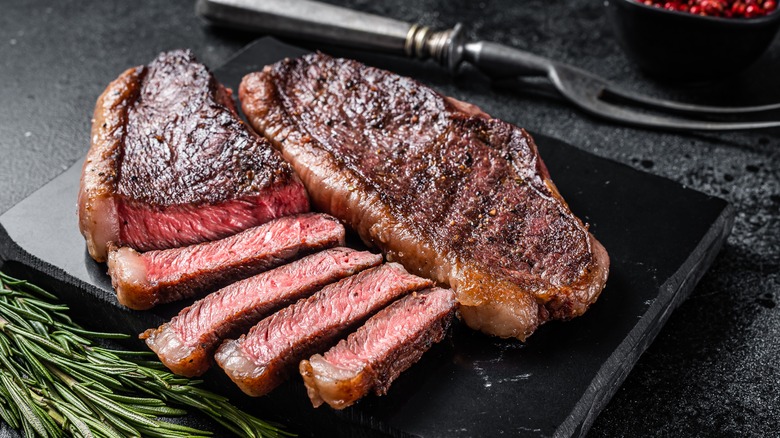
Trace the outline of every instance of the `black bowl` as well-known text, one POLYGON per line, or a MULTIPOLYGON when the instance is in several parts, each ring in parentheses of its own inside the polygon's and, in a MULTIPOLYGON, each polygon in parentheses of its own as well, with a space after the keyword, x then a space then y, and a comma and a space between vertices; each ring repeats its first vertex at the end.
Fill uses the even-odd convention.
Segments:
POLYGON ((672 11, 643 4, 634 0, 607 0, 606 4, 613 27, 620 42, 627 53, 646 74, 665 80, 676 81, 706 81, 720 78, 742 71, 759 58, 771 43, 780 27, 780 8, 765 16, 754 18, 721 18, 696 15, 685 12, 672 11))

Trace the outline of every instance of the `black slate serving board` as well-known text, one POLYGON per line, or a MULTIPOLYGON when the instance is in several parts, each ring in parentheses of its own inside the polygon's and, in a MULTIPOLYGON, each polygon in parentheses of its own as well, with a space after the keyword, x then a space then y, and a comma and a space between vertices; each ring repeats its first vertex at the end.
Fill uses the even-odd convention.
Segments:
MULTIPOLYGON (((386 397, 369 397, 345 411, 311 408, 301 383, 295 379, 265 398, 252 399, 237 393, 217 369, 206 375, 207 384, 236 398, 237 402, 262 417, 274 417, 302 433, 318 436, 510 436, 583 436, 675 308, 686 298, 712 261, 730 231, 733 218, 732 208, 724 201, 685 188, 672 182, 590 154, 552 138, 534 135, 551 175, 573 211, 591 225, 591 230, 607 249, 611 258, 611 275, 599 301, 582 317, 566 323, 551 323, 541 328, 525 343, 487 337, 456 324, 450 336, 396 381, 386 397)), ((0 217, 0 250, 5 270, 32 278, 57 291, 70 306, 80 322, 88 327, 134 333, 159 324, 177 312, 181 306, 171 305, 147 312, 128 311, 117 303, 104 267, 90 260, 77 227, 76 204, 81 162, 71 168, 0 217)), ((221 81, 236 90, 241 76, 285 57, 298 56, 306 51, 266 37, 247 47, 215 72, 221 81)), ((376 56, 351 53, 353 58, 425 80, 439 73, 435 66, 376 56)))

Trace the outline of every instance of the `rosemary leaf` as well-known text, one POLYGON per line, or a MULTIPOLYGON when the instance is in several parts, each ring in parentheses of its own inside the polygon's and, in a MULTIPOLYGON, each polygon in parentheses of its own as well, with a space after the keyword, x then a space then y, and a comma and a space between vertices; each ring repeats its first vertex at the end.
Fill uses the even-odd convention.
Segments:
POLYGON ((157 398, 142 397, 134 396, 125 396, 125 395, 110 393, 112 394, 105 394, 105 396, 115 401, 116 402, 133 405, 137 405, 154 407, 165 406, 165 403, 161 400, 157 398))
POLYGON ((6 325, 3 329, 9 331, 9 332, 19 336, 24 337, 39 344, 42 348, 46 348, 49 352, 63 355, 67 355, 69 353, 59 345, 35 333, 10 325, 6 325))
POLYGON ((103 412, 102 415, 104 422, 108 424, 106 425, 111 427, 123 436, 128 437, 141 437, 140 432, 133 427, 122 419, 117 417, 113 414, 109 412, 103 412))
POLYGON ((37 432, 28 422, 24 421, 22 423, 22 429, 25 437, 33 437, 37 436, 36 432, 37 432))
POLYGON ((39 380, 47 380, 52 381, 52 377, 43 364, 37 359, 32 351, 36 346, 29 343, 25 340, 20 340, 18 345, 24 356, 25 356, 31 371, 39 380))
POLYGON ((192 437, 194 433, 195 434, 204 434, 204 433, 208 436, 213 435, 209 432, 205 432, 188 426, 172 423, 165 430, 175 435, 179 435, 188 437, 192 437))
POLYGON ((28 310, 20 306, 18 307, 14 307, 10 309, 11 305, 8 305, 10 311, 14 312, 21 317, 23 317, 29 321, 37 321, 47 323, 52 323, 51 318, 46 318, 38 313, 28 310))
POLYGON ((154 427, 158 426, 158 423, 141 414, 138 414, 132 410, 127 406, 122 406, 95 392, 89 390, 82 385, 77 385, 72 388, 78 394, 92 402, 99 405, 108 412, 112 413, 132 424, 144 425, 150 427, 154 427))
POLYGON ((147 368, 156 369, 156 370, 165 371, 166 369, 165 365, 158 361, 142 361, 138 360, 140 361, 134 361, 134 363, 140 366, 147 368))
POLYGON ((8 350, 8 354, 3 353, 0 357, 0 363, 6 371, 11 373, 14 378, 18 381, 22 381, 22 378, 16 365, 12 362, 11 353, 10 347, 8 350))
POLYGON ((161 398, 166 400, 168 399, 161 395, 159 393, 140 384, 134 380, 129 378, 126 376, 119 376, 119 379, 125 387, 130 388, 134 390, 142 392, 146 394, 161 398))
POLYGON ((90 331, 82 329, 78 327, 69 326, 64 324, 55 322, 53 325, 59 328, 65 328, 71 333, 89 337, 97 339, 128 339, 132 337, 126 334, 116 333, 111 333, 90 331))
POLYGON ((3 401, 0 405, 0 417, 13 428, 18 429, 19 427, 19 418, 18 411, 14 409, 14 405, 10 404, 5 400, 11 400, 10 394, 4 386, 0 386, 0 395, 3 399, 3 401))
POLYGON ((68 343, 74 346, 82 346, 87 345, 91 343, 88 339, 77 335, 73 333, 66 330, 57 330, 52 332, 52 335, 60 337, 63 339, 67 340, 68 343))
POLYGON ((136 405, 132 405, 132 409, 138 413, 147 414, 157 417, 176 417, 183 416, 187 414, 186 410, 165 406, 136 405))
POLYGON ((29 330, 33 330, 25 318, 18 314, 14 312, 12 306, 5 306, 9 303, 5 303, 0 302, 0 326, 0 331, 4 327, 9 324, 15 324, 16 326, 25 328, 29 330), (1 305, 2 304, 7 304, 5 305, 1 305))
POLYGON ((9 290, 10 292, 14 292, 13 287, 15 286, 23 290, 30 292, 35 296, 39 296, 49 300, 55 301, 58 297, 41 288, 25 280, 22 280, 11 277, 0 271, 0 280, 4 283, 11 286, 9 290))
MULTIPOLYGON (((87 387, 94 391, 110 392, 110 389, 103 383, 109 381, 109 377, 100 375, 95 373, 85 373, 76 366, 73 366, 60 358, 52 357, 50 361, 63 368, 60 379, 68 380, 61 376, 67 376, 72 377, 74 383, 68 386, 82 382, 80 386, 87 387)), ((59 370, 53 367, 49 367, 50 371, 54 372, 59 370)))
POLYGON ((109 349, 101 347, 92 347, 87 349, 95 353, 109 358, 113 360, 117 360, 121 357, 138 357, 143 356, 147 357, 152 356, 156 356, 155 352, 149 351, 133 351, 117 350, 109 349))
POLYGON ((91 430, 87 424, 77 413, 73 411, 68 407, 64 405, 60 405, 59 409, 67 419, 75 428, 80 436, 85 437, 93 437, 91 430))
POLYGON ((41 304, 45 305, 46 303, 41 301, 28 298, 18 298, 17 301, 21 307, 25 308, 28 312, 36 315, 44 320, 41 322, 46 322, 49 324, 53 324, 54 322, 52 315, 47 311, 50 309, 47 309, 43 306, 41 304))
POLYGON ((28 394, 25 393, 23 389, 17 386, 8 375, 4 373, 0 373, 0 381, 8 391, 12 399, 16 404, 19 409, 23 420, 22 424, 25 430, 25 435, 32 436, 30 432, 34 431, 41 436, 46 436, 47 434, 42 422, 31 407, 32 403, 28 394))
POLYGON ((101 422, 89 417, 83 417, 82 419, 90 428, 92 432, 97 434, 100 436, 108 438, 125 438, 115 430, 101 422))
POLYGON ((79 398, 65 386, 58 382, 54 382, 54 386, 56 391, 56 395, 64 401, 65 403, 69 404, 69 409, 76 410, 83 415, 91 415, 90 408, 79 398))

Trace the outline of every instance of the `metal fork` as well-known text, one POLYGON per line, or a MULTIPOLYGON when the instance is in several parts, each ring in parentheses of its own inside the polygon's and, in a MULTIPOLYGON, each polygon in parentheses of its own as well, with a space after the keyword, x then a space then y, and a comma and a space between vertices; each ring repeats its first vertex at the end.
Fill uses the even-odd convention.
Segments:
MULTIPOLYGON (((544 76, 548 79, 557 92, 583 110, 591 114, 613 121, 637 126, 678 130, 732 130, 780 127, 780 120, 739 122, 714 121, 700 120, 642 112, 629 106, 622 106, 610 100, 621 101, 637 107, 644 107, 652 110, 701 116, 728 116, 768 112, 780 110, 780 103, 759 106, 725 107, 688 104, 653 98, 624 91, 605 80, 579 68, 499 44, 488 42, 465 43, 462 54, 463 60, 471 63, 490 76, 495 78, 544 76)), ((459 30, 456 25, 455 32, 459 30)))
POLYGON ((546 77, 558 93, 586 112, 611 121, 642 127, 675 130, 735 130, 780 127, 780 120, 756 121, 719 121, 644 112, 631 107, 642 107, 659 112, 684 114, 705 118, 715 116, 730 116, 769 112, 780 109, 780 104, 743 107, 718 107, 688 104, 659 99, 627 92, 616 87, 604 79, 576 67, 539 56, 508 46, 486 41, 466 42, 460 25, 438 32, 422 26, 308 0, 198 0, 195 12, 214 23, 302 40, 399 55, 420 59, 432 58, 455 74, 463 62, 468 62, 489 76, 496 79, 538 77, 546 77))

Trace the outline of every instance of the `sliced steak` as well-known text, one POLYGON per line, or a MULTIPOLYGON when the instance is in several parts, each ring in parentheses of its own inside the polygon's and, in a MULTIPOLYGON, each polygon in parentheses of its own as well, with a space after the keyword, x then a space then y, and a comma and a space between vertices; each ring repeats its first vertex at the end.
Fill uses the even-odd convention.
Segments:
POLYGON ((190 52, 180 50, 160 54, 151 64, 129 69, 112 82, 98 99, 94 114, 90 149, 83 167, 78 204, 80 230, 86 239, 89 252, 96 261, 106 261, 108 242, 142 251, 174 247, 221 238, 280 216, 309 211, 308 198, 302 185, 292 169, 264 139, 257 137, 238 117, 230 94, 190 52))
POLYGON ((323 355, 318 354, 300 362, 299 369, 313 405, 318 408, 324 401, 337 410, 349 406, 372 390, 378 395, 385 395, 391 384, 401 373, 416 363, 433 344, 442 340, 457 309, 454 294, 450 289, 435 288, 404 297, 373 316, 361 327, 323 355))
POLYGON ((169 322, 156 329, 148 329, 141 337, 167 367, 176 374, 192 377, 202 375, 210 366, 213 353, 224 338, 239 336, 269 314, 335 281, 381 263, 383 256, 363 251, 357 251, 346 248, 335 248, 314 254, 264 273, 232 284, 214 293, 184 309, 169 322))
POLYGON ((307 299, 299 301, 266 318, 237 340, 226 340, 216 352, 215 359, 227 374, 247 395, 260 396, 268 393, 285 380, 301 360, 332 345, 344 333, 393 300, 409 292, 432 286, 432 281, 411 275, 399 264, 391 263, 367 270, 325 287, 307 299))
POLYGON ((322 249, 344 244, 345 230, 339 222, 330 216, 319 214, 303 214, 305 215, 283 217, 223 239, 177 248, 139 253, 128 247, 118 248, 110 247, 108 263, 109 271, 119 302, 128 307, 139 310, 148 309, 156 305, 199 296, 233 282, 267 270, 299 257, 322 249))
POLYGON ((455 291, 465 321, 472 327, 494 335, 524 339, 548 319, 567 319, 582 314, 595 301, 607 281, 609 261, 607 253, 579 219, 573 215, 553 183, 530 135, 520 128, 490 117, 476 107, 445 97, 411 79, 345 59, 335 59, 319 53, 283 61, 245 77, 238 93, 249 122, 274 143, 300 175, 316 207, 337 217, 355 229, 367 244, 382 248, 389 260, 399 261, 412 272, 451 286, 455 291))

